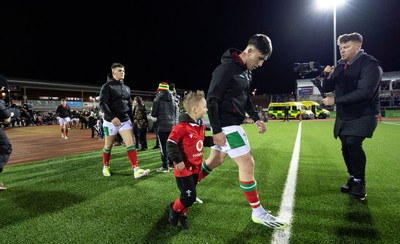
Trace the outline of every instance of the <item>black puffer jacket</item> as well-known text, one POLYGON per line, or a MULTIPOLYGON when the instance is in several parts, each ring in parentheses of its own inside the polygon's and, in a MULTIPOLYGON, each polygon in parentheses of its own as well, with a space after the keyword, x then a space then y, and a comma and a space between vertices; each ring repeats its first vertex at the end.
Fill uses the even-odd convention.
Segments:
POLYGON ((161 90, 156 96, 156 97, 153 102, 153 106, 151 114, 152 117, 156 117, 157 119, 157 130, 160 132, 171 132, 175 121, 176 112, 171 92, 167 90, 161 90))
POLYGON ((132 108, 131 93, 130 89, 122 80, 120 81, 115 80, 107 76, 107 81, 102 87, 100 91, 100 108, 103 112, 103 116, 105 120, 110 122, 116 117, 122 122, 127 122, 130 118, 133 122, 132 112, 132 108))
POLYGON ((240 53, 240 51, 236 49, 228 49, 221 58, 221 64, 214 70, 207 96, 207 103, 208 113, 213 133, 216 134, 222 132, 222 127, 234 125, 239 125, 243 123, 247 112, 254 121, 256 121, 260 119, 250 98, 250 87, 252 80, 252 73, 245 65, 241 64, 237 57, 240 53))

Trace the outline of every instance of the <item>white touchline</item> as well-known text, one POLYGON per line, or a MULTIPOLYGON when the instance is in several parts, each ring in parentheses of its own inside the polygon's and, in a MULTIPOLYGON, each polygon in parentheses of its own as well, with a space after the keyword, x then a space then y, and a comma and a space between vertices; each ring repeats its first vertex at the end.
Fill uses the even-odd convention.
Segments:
POLYGON ((389 122, 383 122, 381 123, 387 124, 396 125, 400 125, 399 123, 389 122))
POLYGON ((298 168, 300 148, 301 135, 301 131, 302 121, 299 124, 297 135, 288 173, 284 191, 283 193, 283 197, 279 212, 277 217, 283 221, 287 221, 289 225, 286 229, 282 230, 274 230, 271 243, 276 244, 282 244, 289 243, 290 238, 291 234, 291 225, 293 214, 294 203, 295 199, 294 198, 296 187, 297 174, 298 168))

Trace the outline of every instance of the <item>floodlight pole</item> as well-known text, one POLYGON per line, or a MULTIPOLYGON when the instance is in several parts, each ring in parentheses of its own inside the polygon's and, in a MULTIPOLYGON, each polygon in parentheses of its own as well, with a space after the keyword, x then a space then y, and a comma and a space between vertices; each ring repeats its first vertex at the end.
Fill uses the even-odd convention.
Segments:
POLYGON ((336 3, 334 3, 333 10, 333 45, 334 57, 334 61, 333 66, 336 66, 337 62, 337 49, 336 45, 337 47, 336 38, 336 3))

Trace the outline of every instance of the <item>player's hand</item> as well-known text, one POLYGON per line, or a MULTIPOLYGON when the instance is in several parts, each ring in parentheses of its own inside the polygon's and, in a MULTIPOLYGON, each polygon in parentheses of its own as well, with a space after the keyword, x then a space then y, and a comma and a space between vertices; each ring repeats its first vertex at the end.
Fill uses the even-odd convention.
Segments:
POLYGON ((181 162, 177 164, 176 163, 176 168, 178 171, 182 171, 185 167, 185 165, 183 161, 181 162))
POLYGON ((113 121, 111 121, 114 126, 120 126, 121 125, 121 121, 116 117, 113 119, 111 120, 113 121))
POLYGON ((222 132, 218 133, 213 135, 213 140, 214 144, 220 146, 224 146, 226 143, 226 137, 224 133, 222 132))
POLYGON ((260 120, 258 120, 254 123, 257 125, 260 135, 261 134, 265 133, 267 128, 266 127, 264 122, 260 120))

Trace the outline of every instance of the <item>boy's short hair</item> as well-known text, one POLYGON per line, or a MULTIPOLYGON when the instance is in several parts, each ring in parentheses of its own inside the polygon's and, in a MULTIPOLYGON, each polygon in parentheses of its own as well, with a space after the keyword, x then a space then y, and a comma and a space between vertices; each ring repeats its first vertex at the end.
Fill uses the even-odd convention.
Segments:
POLYGON ((189 113, 193 107, 197 105, 204 97, 205 99, 205 95, 204 91, 198 90, 196 91, 190 91, 187 93, 185 95, 183 102, 183 106, 185 110, 185 111, 189 113))

